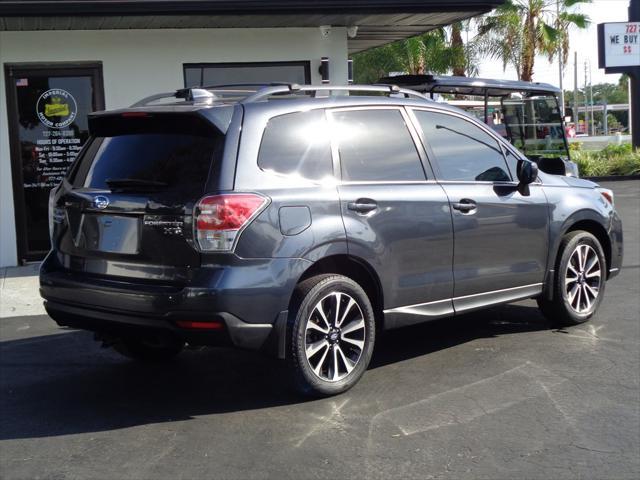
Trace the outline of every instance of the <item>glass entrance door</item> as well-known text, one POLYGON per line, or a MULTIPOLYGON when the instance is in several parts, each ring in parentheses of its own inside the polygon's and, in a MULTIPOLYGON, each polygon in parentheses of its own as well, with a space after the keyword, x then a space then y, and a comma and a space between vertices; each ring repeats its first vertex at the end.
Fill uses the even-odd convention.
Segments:
POLYGON ((47 216, 49 191, 63 179, 65 173, 88 138, 88 114, 93 111, 104 109, 104 99, 101 64, 72 63, 56 64, 43 65, 9 65, 5 66, 8 104, 12 172, 18 248, 18 259, 22 262, 42 259, 50 248, 47 216))

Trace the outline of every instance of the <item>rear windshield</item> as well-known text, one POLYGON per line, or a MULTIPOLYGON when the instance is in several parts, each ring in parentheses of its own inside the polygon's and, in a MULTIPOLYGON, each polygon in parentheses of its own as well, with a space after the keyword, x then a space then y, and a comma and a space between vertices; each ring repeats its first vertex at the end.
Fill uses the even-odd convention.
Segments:
POLYGON ((96 136, 92 137, 80 160, 73 179, 74 186, 79 187, 102 189, 121 189, 134 192, 151 188, 159 190, 187 192, 197 195, 203 193, 212 163, 220 155, 225 137, 214 129, 204 132, 188 133, 183 131, 171 132, 166 127, 161 129, 147 128, 126 129, 120 132, 108 131, 109 135, 101 135, 99 129, 96 136))

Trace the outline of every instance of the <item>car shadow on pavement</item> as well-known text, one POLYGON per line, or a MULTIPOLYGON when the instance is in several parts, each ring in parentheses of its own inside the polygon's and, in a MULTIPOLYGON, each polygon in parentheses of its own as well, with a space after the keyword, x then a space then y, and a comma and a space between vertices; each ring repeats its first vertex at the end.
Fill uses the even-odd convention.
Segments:
MULTIPOLYGON (((45 437, 112 430, 155 423, 182 421, 202 415, 258 409, 294 404, 309 401, 291 392, 288 385, 283 363, 256 353, 222 348, 187 350, 173 362, 153 365, 132 363, 108 349, 101 349, 90 333, 70 330, 64 333, 0 342, 0 440, 45 437)), ((477 339, 551 328, 535 308, 519 305, 507 305, 482 312, 388 332, 380 337, 370 369, 376 369, 392 363, 417 357, 477 339)))
POLYGON ((369 369, 375 368, 431 353, 482 338, 489 338, 509 334, 513 334, 552 329, 551 325, 542 315, 537 307, 518 304, 507 304, 450 318, 441 319, 401 329, 386 332, 378 339, 375 351, 369 369))

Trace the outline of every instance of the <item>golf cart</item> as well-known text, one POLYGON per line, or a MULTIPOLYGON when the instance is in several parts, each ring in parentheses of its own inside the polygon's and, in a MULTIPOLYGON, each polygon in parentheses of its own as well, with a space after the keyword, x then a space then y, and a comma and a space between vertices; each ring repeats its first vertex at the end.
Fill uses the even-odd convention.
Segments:
POLYGON ((400 75, 381 78, 378 82, 412 89, 431 96, 434 100, 443 101, 463 109, 477 117, 492 128, 532 160, 536 162, 541 170, 547 173, 578 177, 578 166, 570 160, 564 122, 558 100, 559 89, 549 84, 453 76, 415 75, 400 75))

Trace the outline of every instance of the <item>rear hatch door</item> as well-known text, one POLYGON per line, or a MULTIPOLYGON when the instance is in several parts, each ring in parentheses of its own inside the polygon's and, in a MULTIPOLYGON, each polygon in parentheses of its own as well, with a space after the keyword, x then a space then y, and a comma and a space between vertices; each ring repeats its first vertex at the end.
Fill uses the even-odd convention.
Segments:
POLYGON ((203 196, 212 165, 220 159, 224 145, 224 134, 205 118, 194 112, 188 114, 164 113, 125 112, 114 115, 106 115, 93 118, 91 123, 92 137, 71 172, 56 202, 58 210, 64 209, 64 226, 55 240, 69 269, 111 276, 137 277, 151 280, 158 279, 181 283, 187 280, 189 268, 200 264, 200 256, 193 245, 192 218, 194 204, 203 196))

